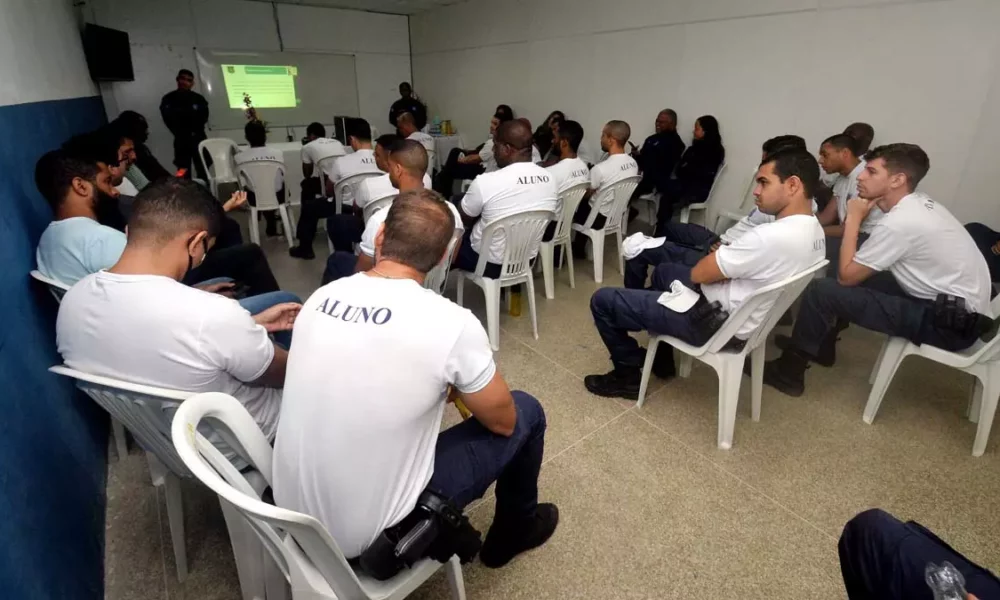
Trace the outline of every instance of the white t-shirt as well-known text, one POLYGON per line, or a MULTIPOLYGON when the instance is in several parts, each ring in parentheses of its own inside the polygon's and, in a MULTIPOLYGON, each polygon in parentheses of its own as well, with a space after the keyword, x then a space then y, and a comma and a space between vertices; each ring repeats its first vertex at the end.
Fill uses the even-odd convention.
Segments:
MULTIPOLYGON (((474 180, 461 203, 462 211, 468 216, 481 218, 474 225, 470 239, 472 248, 481 253, 482 235, 484 228, 499 219, 517 213, 535 210, 549 210, 555 212, 558 208, 558 192, 554 177, 545 169, 532 163, 517 162, 493 173, 485 173, 474 180)), ((501 232, 491 242, 488 261, 497 264, 502 263, 506 236, 501 232)))
POLYGON ((120 258, 126 245, 126 235, 119 231, 103 225, 92 219, 85 217, 74 217, 51 222, 44 231, 39 241, 36 251, 36 259, 39 271, 46 276, 71 286, 88 275, 113 266, 120 258))
POLYGON ((428 156, 428 160, 427 173, 431 173, 435 164, 435 158, 436 148, 433 136, 423 132, 418 131, 409 135, 407 139, 416 141, 424 147, 428 156))
POLYGON ((563 159, 546 169, 554 176, 557 186, 558 192, 561 194, 570 188, 580 184, 588 184, 590 181, 590 171, 585 162, 578 157, 568 159, 563 159))
MULTIPOLYGON (((627 154, 621 154, 609 155, 607 159, 595 165, 590 171, 590 185, 596 192, 590 199, 591 207, 598 197, 600 192, 609 186, 628 177, 637 176, 639 172, 639 167, 635 160, 627 154)), ((610 195, 605 198, 599 210, 602 215, 606 216, 610 213, 614 198, 610 195)))
MULTIPOLYGON (((762 212, 755 206, 747 216, 741 219, 719 236, 720 240, 725 244, 730 244, 734 242, 748 231, 759 225, 774 222, 777 217, 762 212)), ((815 215, 818 211, 818 206, 814 198, 812 201, 812 210, 815 215)))
POLYGON ((478 319, 469 311, 410 280, 393 280, 357 274, 320 287, 306 302, 296 321, 286 378, 286 393, 274 453, 274 493, 277 506, 314 516, 324 524, 348 559, 358 556, 386 528, 395 524, 412 511, 434 472, 435 448, 449 384, 466 394, 481 391, 493 378, 497 370, 487 336, 478 319))
MULTIPOLYGON (((330 138, 321 137, 314 140, 303 146, 301 155, 303 164, 316 164, 321 160, 333 156, 337 157, 346 155, 345 146, 338 141, 330 138)), ((332 161, 325 165, 325 172, 329 178, 332 169, 332 161)))
POLYGON ((68 291, 60 304, 56 327, 58 350, 69 367, 85 372, 141 384, 192 392, 222 392, 233 396, 245 406, 269 440, 275 436, 282 395, 280 389, 247 385, 263 375, 274 357, 274 345, 267 333, 237 301, 190 287, 166 277, 150 275, 124 275, 101 271, 85 277, 68 291))
MULTIPOLYGON (((721 246, 714 254, 718 265, 726 280, 702 286, 702 293, 710 301, 718 301, 724 310, 734 313, 750 295, 760 288, 776 283, 803 271, 825 259, 825 233, 814 215, 794 215, 766 223, 760 224, 743 234, 733 244, 721 246)), ((758 327, 774 301, 765 303, 757 309, 737 332, 737 338, 746 339, 758 327)))
MULTIPOLYGON (((391 204, 378 210, 369 218, 365 225, 360 244, 360 251, 367 256, 373 258, 375 257, 375 239, 379 229, 386 220, 391 204)), ((460 237, 464 231, 464 226, 457 208, 451 201, 445 201, 445 203, 452 213, 455 221, 455 228, 460 237)))
MULTIPOLYGON (((237 153, 234 158, 235 163, 238 167, 246 163, 262 161, 271 161, 283 164, 283 158, 281 154, 270 147, 265 146, 263 147, 250 147, 242 150, 237 153)), ((282 182, 281 173, 275 175, 275 191, 280 193, 282 186, 282 182)))
POLYGON ((328 175, 332 181, 336 184, 348 177, 363 173, 382 173, 377 166, 373 149, 360 149, 352 153, 347 154, 335 160, 328 175))
MULTIPOLYGON (((383 176, 365 179, 358 187, 355 196, 355 205, 359 208, 363 209, 371 201, 393 196, 398 195, 398 190, 393 187, 388 174, 381 175, 383 176)), ((431 178, 425 173, 423 180, 423 186, 429 190, 432 186, 431 178)))
MULTIPOLYGON (((866 161, 862 160, 847 176, 837 175, 832 186, 832 196, 837 205, 838 216, 840 223, 844 222, 847 212, 847 202, 851 199, 858 196, 858 186, 857 181, 858 177, 864 170, 866 166, 866 161)), ((884 217, 884 213, 876 206, 871 211, 865 221, 861 224, 860 231, 864 233, 871 233, 878 222, 884 217)))
POLYGON ((923 193, 915 192, 905 197, 885 215, 866 242, 860 247, 854 259, 857 263, 879 271, 889 270, 903 290, 916 298, 933 300, 940 294, 949 294, 965 299, 968 309, 992 317, 990 305, 991 283, 988 267, 983 256, 966 230, 945 207, 923 193))

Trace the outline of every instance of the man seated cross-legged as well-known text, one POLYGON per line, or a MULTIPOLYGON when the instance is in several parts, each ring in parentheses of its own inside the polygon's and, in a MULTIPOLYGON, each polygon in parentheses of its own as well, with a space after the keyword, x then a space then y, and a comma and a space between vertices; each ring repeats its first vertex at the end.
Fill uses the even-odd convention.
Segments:
MULTIPOLYGON (((628 332, 647 331, 655 335, 671 335, 697 347, 707 342, 725 319, 723 312, 731 314, 751 295, 759 289, 784 280, 824 260, 825 247, 823 230, 813 213, 811 199, 818 183, 819 169, 817 162, 806 150, 792 148, 780 151, 766 158, 757 171, 755 194, 758 209, 777 218, 774 222, 758 225, 731 244, 720 247, 703 258, 692 268, 680 263, 665 263, 658 266, 653 275, 655 288, 666 289, 676 280, 699 293, 695 305, 673 310, 659 303, 664 292, 621 288, 602 288, 592 295, 591 308, 597 329, 610 353, 614 369, 605 375, 590 375, 585 378, 586 388, 596 395, 637 399, 645 352, 628 332), (709 310, 716 301, 719 310, 709 310)), ((762 322, 773 302, 756 309, 739 329, 730 344, 739 347, 762 322)), ((673 377, 675 369, 671 351, 659 351, 652 371, 661 378, 673 377)))

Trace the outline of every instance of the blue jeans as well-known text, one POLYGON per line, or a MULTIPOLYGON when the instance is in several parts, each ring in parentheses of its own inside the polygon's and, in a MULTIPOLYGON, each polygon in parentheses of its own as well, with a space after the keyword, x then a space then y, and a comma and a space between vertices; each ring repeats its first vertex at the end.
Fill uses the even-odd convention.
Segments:
POLYGON ((336 251, 327 258, 327 265, 322 278, 322 285, 353 275, 359 258, 352 252, 340 251, 336 251))
MULTIPOLYGON (((301 303, 300 298, 293 293, 282 291, 276 291, 249 297, 239 300, 240 305, 252 315, 256 315, 278 304, 292 302, 301 303)), ((291 344, 292 333, 290 330, 273 333, 272 335, 275 341, 287 349, 291 344)))
POLYGON ((364 229, 364 222, 361 216, 348 211, 354 211, 353 207, 344 207, 344 213, 327 217, 327 234, 336 251, 353 252, 355 244, 360 243, 364 229))
MULTIPOLYGON (((703 345, 712 335, 703 331, 691 318, 691 312, 677 313, 661 305, 657 301, 663 292, 620 288, 601 288, 594 293, 591 300, 591 311, 598 331, 616 368, 642 368, 645 357, 645 351, 628 332, 648 331, 652 334, 670 335, 696 346, 703 345)), ((672 263, 666 263, 658 266, 654 274, 654 286, 669 286, 669 281, 678 280, 694 290, 698 288, 690 282, 690 268, 672 263)), ((672 353, 668 351, 669 361, 672 365, 672 353)))
POLYGON ((668 241, 687 248, 701 251, 703 255, 707 254, 710 247, 721 238, 713 232, 700 225, 688 223, 668 222, 663 225, 661 236, 665 236, 668 241))
POLYGON ((512 391, 517 414, 515 429, 509 438, 492 433, 473 417, 441 433, 437 441, 434 471, 427 488, 448 498, 462 509, 476 499, 481 498, 491 484, 496 481, 496 505, 494 521, 506 523, 518 523, 533 516, 537 505, 538 491, 537 482, 543 455, 546 417, 538 400, 523 391, 512 391))
POLYGON ((904 523, 882 510, 872 509, 861 513, 846 524, 838 544, 841 569, 848 597, 852 600, 933 599, 933 594, 925 580, 925 569, 931 561, 939 566, 947 560, 965 577, 967 591, 981 599, 1000 598, 1000 580, 989 571, 970 561, 921 525, 912 521, 904 523))
MULTIPOLYGON (((472 228, 470 225, 466 230, 457 256, 453 262, 453 267, 459 269, 472 273, 475 273, 480 257, 480 253, 473 249, 471 242, 472 228)), ((502 265, 491 262, 487 262, 484 271, 484 277, 491 278, 499 278, 501 273, 502 265)), ((481 244, 487 245, 486 241, 482 239, 481 244)))
MULTIPOLYGON (((625 265, 624 286, 629 289, 644 289, 646 282, 649 267, 657 267, 663 264, 673 263, 683 265, 690 269, 705 256, 704 252, 666 241, 662 246, 645 250, 635 257, 626 261, 625 265)), ((665 289, 658 287, 654 284, 653 289, 665 289)))

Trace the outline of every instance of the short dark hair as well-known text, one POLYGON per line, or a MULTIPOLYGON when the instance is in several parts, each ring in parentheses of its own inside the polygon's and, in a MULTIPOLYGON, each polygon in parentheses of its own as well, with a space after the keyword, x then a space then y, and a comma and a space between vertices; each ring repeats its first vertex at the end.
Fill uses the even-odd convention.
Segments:
POLYGON ((326 137, 326 132, 325 128, 320 122, 314 122, 309 124, 306 130, 307 135, 312 135, 321 138, 326 137))
POLYGON ((125 132, 126 136, 130 138, 137 143, 142 143, 148 135, 148 122, 142 115, 134 111, 126 110, 121 113, 111 124, 115 124, 125 132))
POLYGON ((929 157, 924 150, 917 145, 905 143, 895 143, 877 147, 871 150, 865 157, 868 162, 881 158, 885 163, 886 168, 891 174, 902 173, 907 176, 910 191, 915 190, 919 183, 926 175, 930 167, 929 157))
POLYGON ((188 76, 194 79, 194 74, 191 70, 184 68, 179 70, 177 74, 176 79, 178 79, 183 76, 188 76))
POLYGON ((445 203, 444 197, 432 190, 422 189, 401 193, 391 205, 384 224, 383 241, 381 249, 381 257, 402 263, 415 269, 422 273, 427 273, 441 261, 455 230, 454 216, 445 203))
POLYGON ((348 118, 345 124, 345 134, 348 138, 353 137, 363 142, 371 142, 371 128, 368 122, 361 118, 348 118))
POLYGON ((497 118, 500 123, 503 123, 514 119, 514 113, 512 108, 509 105, 503 104, 498 105, 494 114, 494 117, 497 118))
POLYGON ((75 156, 64 150, 60 149, 51 151, 45 154, 36 162, 35 171, 35 183, 38 190, 54 210, 62 204, 75 178, 81 178, 95 185, 99 169, 96 162, 80 156, 75 156))
POLYGON ((660 111, 657 115, 663 114, 667 115, 670 119, 672 123, 676 126, 678 121, 678 117, 676 111, 672 109, 667 108, 660 111))
POLYGON ((792 147, 781 149, 768 156, 762 161, 761 166, 773 163, 775 172, 782 184, 791 176, 797 176, 802 183, 806 198, 813 198, 819 185, 820 170, 818 163, 813 155, 804 149, 792 147))
POLYGON ((428 163, 428 155, 423 145, 414 140, 403 139, 393 144, 390 150, 390 159, 400 164, 413 176, 419 176, 427 171, 428 163))
POLYGON ((838 150, 845 149, 849 150, 856 158, 859 154, 857 149, 859 141, 849 135, 842 133, 839 134, 835 134, 825 139, 821 145, 829 145, 838 150))
POLYGON ((762 146, 762 150, 765 155, 769 155, 786 148, 798 148, 803 150, 807 149, 806 141, 800 136, 791 134, 787 134, 768 139, 762 146))
POLYGON ((869 149, 875 134, 874 128, 870 124, 862 122, 855 122, 845 128, 843 133, 852 137, 858 142, 856 148, 858 157, 864 155, 869 149))
POLYGON ((375 141, 376 145, 391 151, 391 150, 395 144, 404 139, 396 133, 389 133, 379 136, 375 141))
POLYGON ((629 125, 627 122, 620 120, 611 120, 606 125, 612 138, 623 146, 628 142, 631 135, 631 130, 629 125))
POLYGON ((557 129, 559 138, 567 141, 572 151, 577 152, 582 142, 584 135, 584 131, 580 123, 572 120, 566 120, 559 123, 557 129))
POLYGON ((74 136, 65 142, 62 147, 71 155, 95 162, 103 163, 111 167, 116 167, 119 163, 118 153, 120 140, 110 130, 102 129, 74 136))
POLYGON ((252 146, 258 147, 266 144, 267 134, 266 128, 262 122, 258 120, 251 120, 245 125, 244 132, 247 142, 252 146))
POLYGON ((150 184, 136 196, 128 223, 128 235, 130 241, 135 238, 147 238, 155 243, 164 243, 175 238, 179 234, 194 228, 207 231, 209 238, 217 237, 221 228, 222 214, 217 201, 205 187, 193 181, 177 178, 167 178, 150 184))

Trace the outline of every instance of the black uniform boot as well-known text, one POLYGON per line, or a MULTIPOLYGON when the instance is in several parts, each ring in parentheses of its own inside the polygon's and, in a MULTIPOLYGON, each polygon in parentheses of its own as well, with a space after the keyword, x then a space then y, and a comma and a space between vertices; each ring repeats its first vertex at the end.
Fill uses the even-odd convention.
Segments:
POLYGON ((790 396, 799 397, 804 393, 804 374, 808 366, 808 360, 794 350, 786 350, 778 359, 765 363, 763 374, 763 383, 772 387, 790 396))

